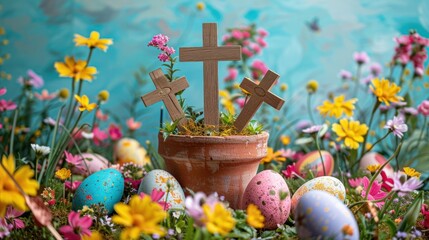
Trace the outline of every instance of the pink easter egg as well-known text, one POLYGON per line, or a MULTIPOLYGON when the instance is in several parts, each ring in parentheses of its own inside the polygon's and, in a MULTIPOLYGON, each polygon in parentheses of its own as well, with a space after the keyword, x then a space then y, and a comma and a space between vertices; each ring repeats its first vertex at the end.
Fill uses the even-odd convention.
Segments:
POLYGON ((108 168, 109 163, 107 159, 102 156, 98 154, 92 153, 82 153, 81 157, 83 158, 83 162, 82 167, 81 169, 76 168, 75 167, 73 172, 79 174, 85 175, 89 175, 98 171, 101 170, 108 168))
POLYGON ((246 209, 249 204, 255 204, 261 212, 264 217, 265 217, 264 228, 269 229, 276 229, 278 224, 283 225, 289 217, 291 204, 290 192, 285 181, 281 175, 271 170, 264 170, 252 178, 250 182, 247 186, 242 197, 241 208, 246 209))
POLYGON ((324 176, 323 165, 325 166, 326 175, 332 175, 334 168, 334 160, 332 156, 329 152, 325 151, 320 151, 320 154, 318 150, 308 153, 298 160, 298 161, 296 165, 297 173, 301 175, 302 176, 304 176, 309 173, 307 172, 311 170, 316 177, 324 176), (322 160, 320 156, 321 155, 323 159, 323 163, 322 165, 322 160))
MULTIPOLYGON (((382 155, 376 152, 369 152, 364 155, 360 161, 359 165, 359 169, 366 171, 368 166, 373 165, 379 164, 380 166, 384 164, 387 161, 385 157, 382 155)), ((393 177, 394 170, 393 169, 389 162, 383 169, 388 177, 393 177)), ((381 176, 378 176, 377 180, 381 180, 381 176)))

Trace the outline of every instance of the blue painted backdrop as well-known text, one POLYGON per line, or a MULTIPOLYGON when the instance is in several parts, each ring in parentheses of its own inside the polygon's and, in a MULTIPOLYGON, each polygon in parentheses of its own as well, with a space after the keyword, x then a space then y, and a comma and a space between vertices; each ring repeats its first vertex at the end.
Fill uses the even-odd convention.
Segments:
MULTIPOLYGON (((101 89, 108 89, 111 93, 111 99, 104 107, 120 113, 124 120, 128 117, 122 106, 123 102, 131 102, 129 91, 134 82, 133 74, 143 65, 152 70, 160 63, 156 60, 157 50, 145 46, 154 34, 163 33, 171 37, 173 47, 201 45, 201 23, 206 22, 218 22, 219 36, 224 34, 226 28, 243 26, 253 23, 268 30, 270 34, 267 39, 269 46, 259 58, 265 61, 270 68, 281 74, 281 81, 289 85, 288 98, 293 100, 292 95, 297 96, 305 90, 304 85, 310 79, 317 79, 321 84, 321 92, 326 93, 341 86, 337 76, 340 69, 355 70, 351 54, 356 51, 367 51, 372 60, 385 64, 391 57, 394 46, 393 37, 407 33, 409 29, 417 29, 422 36, 429 36, 429 0, 406 1, 400 0, 358 0, 286 1, 282 0, 270 1, 205 1, 206 8, 202 11, 197 11, 196 6, 197 1, 189 0, 170 1, 166 0, 148 1, 123 0, 1 0, 3 8, 0 14, 0 23, 6 30, 10 45, 5 47, 0 51, 10 53, 11 57, 1 68, 11 73, 13 77, 11 81, 1 81, 10 89, 17 89, 16 80, 18 76, 25 74, 27 69, 32 69, 43 76, 46 83, 45 87, 51 91, 70 85, 69 80, 59 78, 53 67, 55 61, 62 61, 65 55, 73 55, 83 58, 87 55, 86 48, 75 48, 72 40, 75 32, 87 37, 92 30, 99 31, 103 37, 114 38, 114 45, 106 52, 96 51, 91 64, 97 67, 99 73, 93 83, 85 83, 85 93, 94 98, 101 89), (306 24, 316 17, 319 19, 321 31, 316 33, 309 30, 306 24)), ((191 85, 185 96, 189 102, 198 107, 202 107, 202 95, 194 93, 202 93, 202 63, 179 63, 180 73, 186 75, 191 85)), ((148 113, 139 117, 146 129, 152 129, 154 133, 158 125, 158 110, 161 105, 155 105, 149 109, 148 113)), ((226 75, 226 63, 219 66, 221 79, 226 75)), ((150 91, 154 85, 148 84, 142 92, 150 91)), ((327 94, 320 94, 316 101, 322 100, 327 94)), ((154 140, 154 134, 147 138, 154 140)), ((139 108, 143 109, 143 104, 139 104, 139 108)), ((14 95, 13 90, 7 94, 14 95)))

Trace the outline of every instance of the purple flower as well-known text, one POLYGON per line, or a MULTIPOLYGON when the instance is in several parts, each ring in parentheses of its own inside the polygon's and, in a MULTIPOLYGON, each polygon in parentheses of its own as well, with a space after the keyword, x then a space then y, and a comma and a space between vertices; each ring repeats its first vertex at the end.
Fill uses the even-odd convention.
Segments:
POLYGON ((373 63, 370 67, 371 74, 375 76, 379 76, 379 75, 382 71, 382 66, 378 63, 373 63))
POLYGON ((397 191, 399 196, 402 197, 406 195, 408 194, 406 193, 412 192, 422 187, 423 183, 422 181, 415 177, 410 177, 408 180, 406 174, 402 172, 397 172, 393 174, 393 182, 394 180, 392 191, 397 191))
POLYGON ((352 73, 346 70, 341 70, 339 74, 339 77, 344 80, 351 80, 352 78, 352 73))
POLYGON ((302 132, 307 133, 316 133, 321 129, 323 125, 315 125, 311 126, 302 130, 302 132))
POLYGON ((380 105, 379 108, 380 111, 384 113, 391 109, 391 104, 390 106, 384 105, 380 105))
POLYGON ((400 110, 403 114, 409 115, 416 116, 418 115, 418 110, 416 108, 410 107, 406 107, 400 110))
POLYGON ((396 108, 400 108, 406 106, 407 104, 407 102, 399 101, 397 102, 392 102, 392 106, 396 108))
POLYGON ((400 116, 396 117, 395 115, 394 118, 392 120, 388 120, 386 125, 383 127, 386 129, 388 129, 393 132, 394 135, 400 138, 402 138, 404 132, 407 132, 408 128, 406 124, 404 122, 404 118, 400 116))
POLYGON ((307 120, 301 120, 296 124, 295 128, 296 126, 297 131, 304 129, 311 126, 311 122, 307 120))
POLYGON ((148 46, 152 46, 161 49, 163 51, 165 46, 169 40, 168 36, 162 34, 158 34, 158 35, 153 36, 152 40, 148 43, 148 46))
POLYGON ((361 65, 366 63, 370 61, 370 59, 366 52, 355 52, 354 55, 354 60, 355 60, 357 64, 361 65))
POLYGON ((214 206, 219 200, 217 193, 212 194, 207 197, 203 192, 198 192, 193 196, 188 196, 185 201, 185 207, 188 214, 194 219, 197 224, 201 226, 203 225, 202 220, 204 216, 204 211, 203 213, 202 205, 206 203, 211 206, 214 206))
POLYGON ((367 85, 369 85, 374 78, 375 77, 371 74, 366 77, 360 80, 362 84, 367 85))
POLYGON ((29 79, 30 84, 36 88, 41 88, 44 84, 43 78, 30 69, 27 72, 27 74, 30 80, 29 79))

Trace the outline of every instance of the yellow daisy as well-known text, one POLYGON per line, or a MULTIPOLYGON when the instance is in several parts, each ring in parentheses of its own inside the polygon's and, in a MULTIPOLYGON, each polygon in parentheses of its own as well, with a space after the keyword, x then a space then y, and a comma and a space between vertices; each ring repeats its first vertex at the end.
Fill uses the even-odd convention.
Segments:
POLYGON ((92 81, 94 79, 94 75, 98 72, 97 71, 95 67, 89 67, 87 66, 87 62, 83 60, 79 60, 75 61, 74 57, 67 57, 69 56, 65 57, 65 62, 56 62, 55 65, 54 65, 57 71, 60 75, 60 77, 69 77, 74 79, 75 81, 84 80, 92 81))
POLYGON ((355 98, 345 101, 345 96, 343 95, 339 95, 341 96, 335 97, 333 102, 328 101, 328 100, 324 101, 323 105, 317 107, 317 108, 322 116, 326 117, 327 116, 332 117, 339 118, 344 114, 348 116, 349 117, 353 116, 353 111, 355 108, 354 104, 359 100, 355 98))
POLYGON ((108 50, 108 46, 113 44, 113 43, 112 39, 100 39, 100 35, 97 31, 92 31, 89 38, 86 38, 78 34, 75 34, 74 42, 76 43, 76 46, 86 46, 89 48, 98 48, 104 51, 108 50))
POLYGON ((361 144, 364 140, 364 136, 368 131, 368 127, 364 124, 360 124, 360 122, 358 121, 350 121, 347 119, 341 119, 339 124, 335 123, 332 125, 332 129, 337 135, 338 136, 337 141, 339 141, 344 140, 344 144, 349 148, 354 149, 358 149, 360 142, 361 144))

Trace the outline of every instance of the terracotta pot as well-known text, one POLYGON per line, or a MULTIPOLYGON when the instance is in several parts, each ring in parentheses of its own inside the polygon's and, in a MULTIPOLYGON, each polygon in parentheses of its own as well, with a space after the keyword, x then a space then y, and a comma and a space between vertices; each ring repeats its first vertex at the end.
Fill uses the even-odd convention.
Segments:
POLYGON ((228 136, 224 137, 214 136, 193 136, 171 135, 164 141, 162 134, 159 134, 159 154, 164 158, 166 165, 166 170, 176 178, 184 189, 188 188, 195 192, 200 191, 210 194, 216 192, 227 200, 232 208, 239 208, 243 193, 251 179, 256 175, 259 164, 262 158, 266 156, 267 144, 269 134, 266 131, 258 135, 248 136, 228 136))

